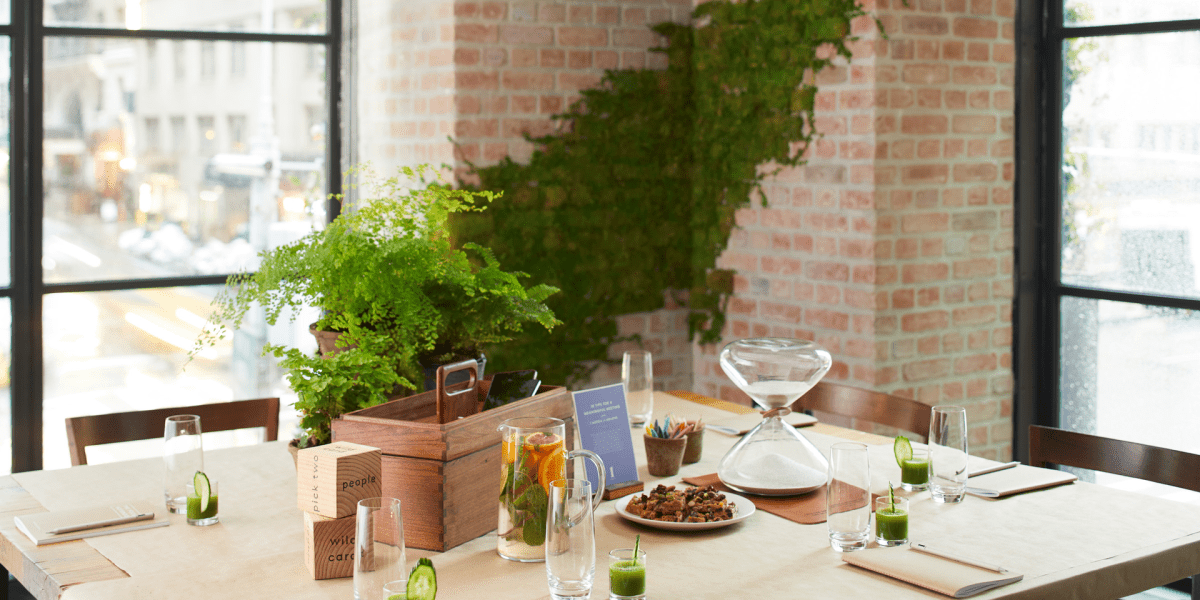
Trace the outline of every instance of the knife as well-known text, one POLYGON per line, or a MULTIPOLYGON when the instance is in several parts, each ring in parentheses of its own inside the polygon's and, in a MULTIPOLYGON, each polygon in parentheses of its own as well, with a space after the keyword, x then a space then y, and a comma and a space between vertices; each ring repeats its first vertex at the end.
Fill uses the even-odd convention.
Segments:
POLYGON ((922 543, 912 542, 911 548, 917 551, 949 560, 1003 574, 1008 573, 1007 569, 997 565, 980 561, 973 560, 931 549, 922 543))

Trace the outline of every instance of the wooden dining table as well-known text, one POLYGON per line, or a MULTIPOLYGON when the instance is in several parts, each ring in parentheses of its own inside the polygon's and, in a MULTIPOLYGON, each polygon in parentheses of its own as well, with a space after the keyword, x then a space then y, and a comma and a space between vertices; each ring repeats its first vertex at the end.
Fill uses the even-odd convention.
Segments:
MULTIPOLYGON (((38 547, 15 529, 13 516, 129 500, 161 501, 162 462, 157 458, 17 474, 0 479, 0 561, 36 598, 212 600, 243 598, 352 599, 351 579, 313 580, 304 566, 302 515, 296 504, 295 468, 283 442, 205 452, 207 471, 221 485, 220 524, 208 527, 189 527, 182 515, 170 515, 170 526, 38 547)), ((1200 572, 1200 510, 1181 503, 1080 482, 994 500, 970 496, 958 505, 935 504, 927 492, 911 494, 910 538, 1023 573, 1023 581, 975 596, 979 598, 1117 598, 1200 572)), ((610 549, 630 546, 637 534, 648 555, 648 597, 653 599, 756 598, 936 598, 945 596, 843 563, 840 554, 830 549, 826 524, 802 525, 760 510, 741 523, 706 531, 669 531, 636 525, 617 514, 615 501, 604 501, 596 512, 597 575, 591 598, 608 597, 605 556, 610 549)), ((549 597, 544 564, 511 562, 498 557, 494 532, 442 553, 408 549, 407 562, 430 556, 438 573, 438 597, 444 600, 541 600, 549 597)), ((840 440, 870 445, 873 493, 886 490, 886 481, 899 479, 899 470, 891 456, 891 439, 820 423, 801 430, 823 452, 840 440)), ((658 391, 654 412, 714 423, 742 419, 745 407, 687 394, 688 399, 658 391)), ((682 477, 710 474, 737 438, 706 431, 701 462, 683 467, 677 477, 649 477, 639 431, 634 431, 635 452, 647 490, 660 483, 678 484, 682 477)))

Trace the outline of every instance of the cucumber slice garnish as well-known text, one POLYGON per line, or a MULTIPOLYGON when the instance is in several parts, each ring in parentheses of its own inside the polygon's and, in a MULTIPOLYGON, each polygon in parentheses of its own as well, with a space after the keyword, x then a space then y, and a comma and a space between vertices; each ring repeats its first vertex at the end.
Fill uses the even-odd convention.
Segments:
POLYGON ((912 447, 910 442, 905 436, 896 436, 894 443, 894 454, 898 465, 902 467, 904 466, 904 462, 910 460, 913 455, 912 447))
POLYGON ((437 585, 436 574, 432 561, 428 558, 421 558, 411 571, 407 585, 407 600, 434 600, 436 596, 437 585))
POLYGON ((203 472, 197 471, 194 476, 193 484, 195 492, 199 499, 201 513, 207 511, 211 494, 211 488, 209 480, 203 472))

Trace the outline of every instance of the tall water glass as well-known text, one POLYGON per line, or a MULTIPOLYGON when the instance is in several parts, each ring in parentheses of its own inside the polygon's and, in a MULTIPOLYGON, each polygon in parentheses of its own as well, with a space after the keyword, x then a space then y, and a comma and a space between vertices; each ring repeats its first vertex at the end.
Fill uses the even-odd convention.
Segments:
POLYGON ((870 472, 867 446, 856 443, 835 443, 831 448, 827 489, 827 522, 831 547, 836 551, 847 552, 865 548, 869 540, 871 531, 870 482, 870 472))
POLYGON ((965 407, 956 406, 935 406, 932 411, 929 439, 930 457, 930 482, 929 487, 933 501, 941 503, 957 503, 964 499, 968 473, 967 464, 968 460, 967 423, 965 407))
POLYGON ((623 356, 622 373, 622 379, 631 426, 637 427, 642 426, 651 417, 653 410, 653 375, 652 356, 649 351, 626 351, 623 356))
POLYGON ((177 415, 168 417, 165 421, 164 440, 164 496, 168 512, 182 514, 187 514, 188 484, 192 484, 196 471, 204 471, 200 416, 195 415, 177 415))
POLYGON ((383 497, 361 499, 357 505, 355 539, 354 572, 353 579, 355 600, 385 600, 384 591, 386 585, 407 579, 403 522, 400 499, 383 497))
POLYGON ((595 535, 591 483, 585 479, 559 479, 550 483, 549 505, 545 551, 545 560, 550 593, 554 600, 590 598, 595 569, 595 535))

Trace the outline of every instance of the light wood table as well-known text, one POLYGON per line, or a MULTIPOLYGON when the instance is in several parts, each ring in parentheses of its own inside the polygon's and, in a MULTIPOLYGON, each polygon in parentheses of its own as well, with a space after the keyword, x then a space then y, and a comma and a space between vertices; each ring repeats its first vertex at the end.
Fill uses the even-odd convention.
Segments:
MULTIPOLYGON (((211 600, 264 597, 297 599, 350 599, 351 580, 312 581, 304 567, 301 513, 295 506, 295 471, 283 442, 206 453, 206 467, 221 486, 221 524, 207 528, 187 527, 182 516, 171 516, 171 526, 37 548, 13 527, 12 515, 133 499, 161 501, 161 459, 151 459, 21 474, 0 479, 0 560, 37 598, 211 600)), ((1022 582, 983 594, 977 598, 1115 598, 1200 572, 1200 512, 1192 506, 1080 483, 999 500, 968 499, 960 505, 936 505, 925 495, 913 495, 911 533, 915 539, 968 552, 979 559, 999 563, 1027 576, 1022 582)), ((648 586, 652 598, 941 598, 936 594, 846 565, 828 546, 825 525, 799 525, 761 511, 740 524, 705 532, 676 533, 634 526, 615 513, 614 502, 605 502, 596 513, 597 576, 592 598, 603 599, 609 593, 603 556, 612 548, 628 546, 638 533, 649 554, 648 586)), ((548 597, 544 565, 507 562, 496 555, 493 533, 441 554, 409 549, 408 562, 431 555, 439 576, 440 599, 540 600, 548 597)), ((819 424, 803 431, 820 449, 846 439, 882 445, 872 447, 873 488, 899 476, 886 438, 819 424)), ((732 417, 721 403, 698 403, 659 393, 655 411, 715 422, 732 417)), ((685 466, 679 477, 711 473, 735 439, 708 431, 701 463, 685 466)), ((650 487, 661 481, 645 474, 643 444, 635 443, 642 477, 650 487)))

